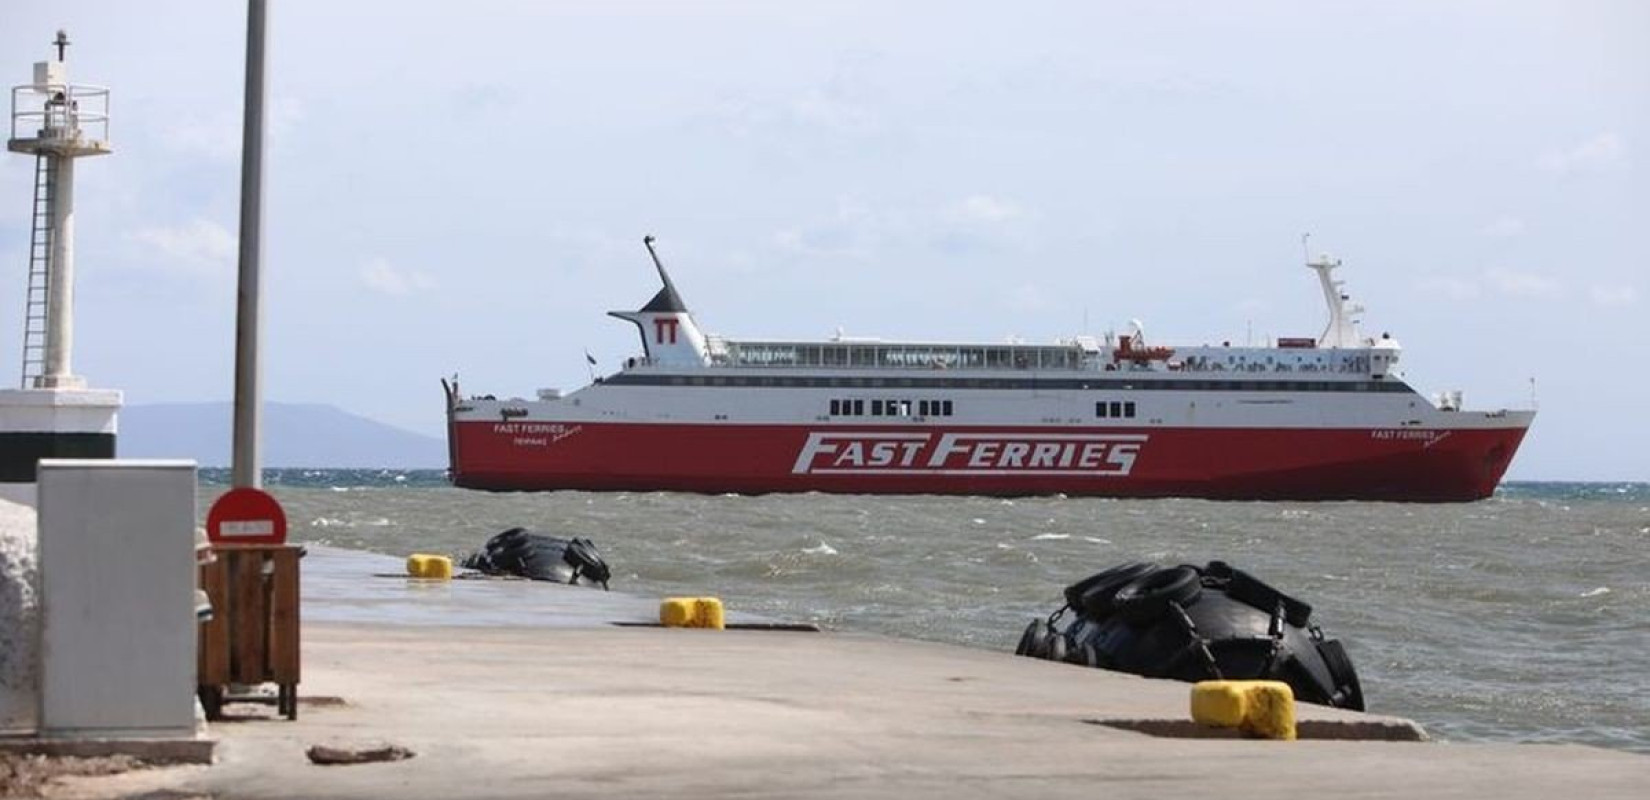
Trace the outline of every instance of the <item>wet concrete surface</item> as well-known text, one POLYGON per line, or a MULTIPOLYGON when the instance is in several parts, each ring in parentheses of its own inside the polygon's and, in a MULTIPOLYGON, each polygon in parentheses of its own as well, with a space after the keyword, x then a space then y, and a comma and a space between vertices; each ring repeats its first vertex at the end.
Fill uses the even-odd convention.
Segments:
MULTIPOLYGON (((404 559, 385 555, 310 544, 301 565, 302 616, 306 622, 397 625, 490 626, 513 628, 590 628, 619 624, 645 625, 658 623, 659 599, 641 597, 586 584, 571 585, 514 578, 488 577, 463 569, 452 581, 406 578, 404 559)), ((775 621, 729 609, 729 624, 769 624, 775 621)))
MULTIPOLYGON (((1316 797, 1639 798, 1650 783, 1650 758, 1590 747, 1373 741, 1272 741, 1162 737, 1142 733, 1139 720, 1184 721, 1188 714, 1189 685, 951 646, 861 635, 617 627, 655 618, 656 599, 531 582, 456 581, 442 585, 376 576, 401 570, 399 559, 314 547, 304 565, 304 698, 297 722, 257 717, 214 725, 221 761, 211 768, 174 768, 77 785, 78 797, 206 795, 221 798, 679 797, 942 798, 1156 798, 1184 795, 1316 797), (317 766, 304 755, 315 745, 344 748, 400 746, 415 754, 406 760, 355 766, 317 766)), ((1301 704, 1297 715, 1315 727, 1392 733, 1412 728, 1406 721, 1301 704)))

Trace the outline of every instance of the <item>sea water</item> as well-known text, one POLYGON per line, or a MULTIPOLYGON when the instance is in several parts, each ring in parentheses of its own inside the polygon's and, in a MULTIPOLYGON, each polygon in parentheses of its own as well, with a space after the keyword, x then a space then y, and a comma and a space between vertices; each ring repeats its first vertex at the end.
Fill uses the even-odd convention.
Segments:
MULTIPOLYGON (((288 509, 293 539, 400 555, 418 551, 464 555, 504 528, 524 526, 555 535, 591 537, 614 570, 613 589, 649 595, 714 594, 736 609, 848 631, 880 633, 1010 653, 1027 622, 1060 606, 1062 587, 1107 566, 1139 558, 1169 564, 1225 560, 1314 605, 1313 621, 1344 642, 1361 675, 1370 711, 1417 719, 1438 739, 1578 742, 1650 753, 1650 484, 1509 484, 1488 500, 1466 504, 1323 503, 828 495, 712 496, 666 493, 487 493, 450 488, 439 471, 271 470, 266 483, 288 509)), ((203 508, 228 479, 220 470, 203 473, 203 508)))

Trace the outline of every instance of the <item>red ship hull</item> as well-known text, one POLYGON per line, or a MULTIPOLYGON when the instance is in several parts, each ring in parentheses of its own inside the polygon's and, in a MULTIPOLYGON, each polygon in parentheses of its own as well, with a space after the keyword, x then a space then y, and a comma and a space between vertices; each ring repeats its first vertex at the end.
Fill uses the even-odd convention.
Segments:
POLYGON ((460 487, 491 490, 677 491, 752 494, 781 492, 1152 497, 1264 500, 1361 500, 1455 502, 1490 497, 1523 439, 1525 426, 1451 429, 1137 428, 871 426, 590 423, 523 423, 452 420, 449 435, 453 482, 460 487))

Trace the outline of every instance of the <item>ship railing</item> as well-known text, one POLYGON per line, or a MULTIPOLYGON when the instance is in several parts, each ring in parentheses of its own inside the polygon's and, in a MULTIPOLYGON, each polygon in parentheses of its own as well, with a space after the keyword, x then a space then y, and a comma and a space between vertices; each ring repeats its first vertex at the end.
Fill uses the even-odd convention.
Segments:
MULTIPOLYGON (((1367 357, 1348 357, 1340 363, 1309 364, 1211 361, 1201 358, 1157 364, 1116 364, 1103 360, 1085 359, 1080 362, 1039 364, 1027 359, 1012 360, 1007 363, 973 364, 957 364, 943 361, 903 363, 872 362, 868 363, 804 363, 798 360, 775 359, 771 360, 741 358, 735 355, 712 353, 709 359, 709 366, 720 368, 787 369, 853 369, 892 370, 928 369, 936 371, 1000 371, 1065 370, 1086 372, 1103 371, 1201 373, 1304 373, 1330 375, 1370 375, 1367 357)), ((645 356, 626 359, 624 369, 646 368, 661 365, 659 360, 645 356)))

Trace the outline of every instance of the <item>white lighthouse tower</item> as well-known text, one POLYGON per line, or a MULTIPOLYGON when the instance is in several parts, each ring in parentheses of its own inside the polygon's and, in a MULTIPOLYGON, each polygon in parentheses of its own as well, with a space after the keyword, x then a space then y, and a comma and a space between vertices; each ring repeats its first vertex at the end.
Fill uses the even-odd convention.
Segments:
POLYGON ((53 43, 55 58, 33 64, 33 83, 16 86, 11 91, 11 127, 6 149, 35 157, 36 168, 25 307, 20 388, 0 391, 0 497, 32 503, 37 461, 43 458, 112 458, 115 453, 116 416, 122 400, 120 391, 91 389, 72 371, 74 275, 74 176, 77 159, 109 153, 109 89, 70 82, 66 63, 67 35, 60 30, 53 43))

